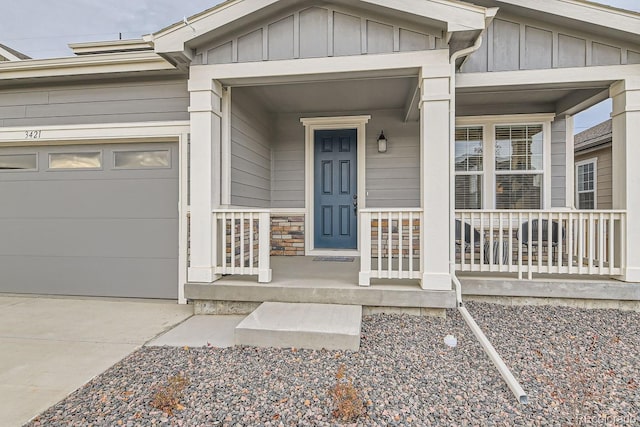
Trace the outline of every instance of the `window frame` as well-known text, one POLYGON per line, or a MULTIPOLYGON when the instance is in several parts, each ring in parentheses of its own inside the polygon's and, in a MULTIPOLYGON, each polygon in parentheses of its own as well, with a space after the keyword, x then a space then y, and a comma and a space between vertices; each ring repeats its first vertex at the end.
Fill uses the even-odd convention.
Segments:
POLYGON ((47 159, 47 172, 70 172, 93 171, 104 171, 104 154, 102 149, 96 150, 89 150, 85 149, 83 150, 77 150, 69 151, 71 150, 59 151, 49 151, 46 153, 47 159), (51 167, 51 155, 62 155, 65 154, 71 155, 76 154, 99 154, 100 165, 99 167, 77 168, 59 168, 51 167))
MULTIPOLYGON (((485 200, 485 177, 486 171, 485 148, 486 126, 482 125, 465 125, 463 126, 456 126, 456 131, 460 128, 470 129, 471 128, 480 128, 482 132, 482 169, 476 171, 460 170, 456 170, 454 164, 454 181, 457 176, 480 176, 481 185, 480 190, 481 205, 484 206, 485 200)), ((455 144, 458 140, 454 140, 454 151, 455 149, 455 144)))
POLYGON ((496 175, 520 175, 525 174, 542 175, 542 189, 540 210, 551 209, 551 124, 555 118, 555 114, 551 113, 534 114, 456 117, 456 127, 483 127, 483 170, 484 174, 483 181, 483 206, 480 210, 496 210, 496 175), (495 166, 496 128, 503 126, 534 126, 541 125, 543 134, 543 163, 542 170, 497 171, 495 166))
POLYGON ((576 209, 581 210, 594 210, 598 209, 597 190, 597 182, 598 174, 597 163, 598 157, 593 157, 588 159, 582 160, 575 163, 575 203, 576 209), (593 190, 585 191, 580 192, 578 178, 579 180, 579 175, 578 171, 580 166, 583 166, 587 164, 593 164, 593 190), (593 193, 594 206, 592 209, 580 207, 579 198, 580 194, 585 193, 592 193, 593 193))
POLYGON ((39 172, 39 156, 37 152, 33 153, 25 152, 16 152, 14 153, 4 153, 0 154, 0 157, 19 156, 34 156, 36 160, 34 168, 22 169, 8 169, 0 168, 0 173, 14 173, 35 172, 39 172))
POLYGON ((148 170, 171 169, 172 167, 172 150, 169 148, 147 149, 112 149, 112 162, 111 166, 113 170, 148 170), (145 152, 166 152, 168 156, 168 165, 164 166, 159 166, 145 167, 141 166, 133 167, 120 167, 116 166, 116 155, 119 153, 143 153, 145 152))

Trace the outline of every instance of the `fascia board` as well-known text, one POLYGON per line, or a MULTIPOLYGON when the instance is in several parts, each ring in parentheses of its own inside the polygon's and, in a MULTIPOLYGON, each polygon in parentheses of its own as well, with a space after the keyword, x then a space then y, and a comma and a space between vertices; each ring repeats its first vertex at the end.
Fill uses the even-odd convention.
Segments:
POLYGON ((176 68, 153 52, 135 52, 133 53, 101 54, 76 57, 36 60, 25 60, 12 62, 0 63, 0 80, 47 77, 55 77, 107 73, 174 70, 176 68))

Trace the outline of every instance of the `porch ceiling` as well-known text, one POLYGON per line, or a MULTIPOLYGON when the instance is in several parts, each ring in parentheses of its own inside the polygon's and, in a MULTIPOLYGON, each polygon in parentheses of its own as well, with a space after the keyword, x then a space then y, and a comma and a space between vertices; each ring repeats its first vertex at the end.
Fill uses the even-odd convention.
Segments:
POLYGON ((506 88, 490 87, 471 89, 458 89, 456 100, 456 107, 458 115, 513 114, 542 113, 566 113, 570 110, 572 115, 600 101, 602 97, 596 95, 604 93, 605 97, 608 90, 608 85, 599 83, 554 87, 532 87, 526 88, 514 87, 506 88), (577 110, 572 109, 579 106, 577 110))
POLYGON ((235 88, 234 93, 240 92, 262 104, 267 111, 273 113, 302 113, 348 111, 367 111, 405 108, 417 85, 417 77, 413 78, 397 78, 365 79, 306 83, 286 84, 235 88))

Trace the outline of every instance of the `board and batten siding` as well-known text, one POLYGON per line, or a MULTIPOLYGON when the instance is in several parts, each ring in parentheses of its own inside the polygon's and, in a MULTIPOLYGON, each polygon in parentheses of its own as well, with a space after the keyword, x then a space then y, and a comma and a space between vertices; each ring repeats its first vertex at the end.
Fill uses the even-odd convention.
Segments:
POLYGON ((595 158, 597 159, 597 169, 596 192, 597 202, 596 209, 612 209, 612 151, 611 145, 609 143, 606 147, 583 153, 576 153, 575 158, 576 165, 579 162, 595 158))
POLYGON ((566 155, 567 146, 566 137, 567 122, 565 118, 557 117, 551 124, 551 207, 556 208, 570 206, 570 201, 567 201, 566 190, 566 172, 567 168, 566 155))
POLYGON ((271 201, 271 149, 270 142, 272 133, 270 123, 270 116, 261 108, 238 92, 238 96, 232 95, 231 138, 231 204, 235 206, 262 207, 270 207, 271 201))
POLYGON ((83 124, 189 120, 189 96, 186 79, 181 79, 128 82, 88 83, 72 85, 55 85, 5 90, 0 91, 0 127, 41 126, 83 124))
MULTIPOLYGON (((404 123, 402 110, 381 110, 366 112, 372 116, 366 128, 366 198, 368 207, 419 207, 420 201, 419 122, 404 123), (389 141, 388 152, 377 153, 377 140, 379 133, 383 128, 389 141)), ((298 114, 279 114, 276 119, 275 134, 273 149, 273 176, 271 196, 273 208, 304 208, 305 200, 305 133, 298 114)), ((327 112, 326 116, 338 116, 344 114, 327 112)))
POLYGON ((197 63, 214 64, 338 56, 401 52, 445 48, 441 31, 428 31, 422 26, 419 30, 409 23, 401 24, 389 22, 383 17, 362 16, 362 12, 322 7, 311 7, 274 18, 263 25, 244 30, 230 38, 216 41, 200 47, 196 51, 197 63))
POLYGON ((460 69, 465 73, 522 70, 613 65, 636 64, 640 63, 640 45, 627 45, 622 41, 604 39, 596 34, 578 33, 569 29, 559 28, 520 17, 499 14, 489 26, 484 36, 480 49, 469 57, 460 69))

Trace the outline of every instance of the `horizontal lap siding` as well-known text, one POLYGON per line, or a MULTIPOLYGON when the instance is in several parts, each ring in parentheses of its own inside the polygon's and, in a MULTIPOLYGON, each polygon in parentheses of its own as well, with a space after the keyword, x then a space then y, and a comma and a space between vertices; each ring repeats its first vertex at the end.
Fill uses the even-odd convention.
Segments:
MULTIPOLYGON (((401 110, 367 112, 373 117, 366 128, 367 139, 366 144, 366 186, 368 207, 418 207, 420 202, 419 189, 420 166, 419 161, 419 122, 404 123, 401 110), (377 153, 377 139, 382 128, 389 139, 389 147, 387 153, 377 153)), ((272 207, 283 208, 303 208, 305 203, 305 139, 304 128, 300 121, 300 115, 292 114, 282 114, 277 117, 273 149, 274 168, 272 186, 272 207)), ((324 114, 330 116, 346 115, 343 111, 324 114)), ((357 114, 350 111, 349 115, 357 114)))
POLYGON ((108 123, 183 120, 188 120, 189 95, 187 89, 187 80, 169 80, 134 82, 127 82, 48 86, 0 91, 0 126, 8 127, 108 123))
POLYGON ((271 152, 270 141, 271 137, 270 118, 263 110, 240 95, 236 96, 232 96, 231 141, 231 204, 236 206, 267 207, 271 206, 271 152))

